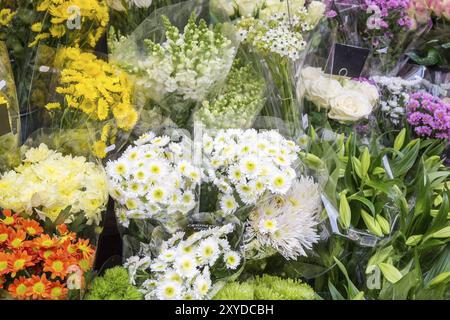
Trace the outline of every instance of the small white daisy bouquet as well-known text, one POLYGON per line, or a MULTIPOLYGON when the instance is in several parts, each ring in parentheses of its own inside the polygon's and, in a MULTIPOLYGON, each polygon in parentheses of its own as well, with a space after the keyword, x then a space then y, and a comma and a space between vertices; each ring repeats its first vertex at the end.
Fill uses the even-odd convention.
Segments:
POLYGON ((238 272, 242 259, 241 255, 233 249, 227 237, 234 229, 233 224, 226 225, 192 233, 188 237, 185 232, 177 232, 168 240, 163 242, 155 255, 143 247, 140 254, 127 259, 124 265, 128 270, 131 283, 137 286, 144 295, 146 300, 195 300, 210 299, 220 288, 224 280, 232 274, 238 272))
POLYGON ((201 181, 202 175, 201 169, 195 166, 192 160, 193 147, 192 142, 186 135, 178 134, 157 136, 152 132, 143 135, 130 146, 126 150, 117 160, 108 162, 106 168, 109 181, 110 194, 116 202, 116 213, 119 223, 126 228, 132 228, 131 223, 142 224, 149 219, 164 221, 166 228, 176 227, 177 219, 182 219, 196 207, 197 199, 196 190, 201 181))
POLYGON ((219 24, 210 28, 206 20, 198 18, 199 14, 205 13, 206 4, 201 1, 189 1, 184 3, 164 8, 158 10, 148 18, 130 35, 122 38, 111 46, 112 59, 127 72, 136 78, 140 99, 147 101, 152 105, 156 104, 180 127, 186 127, 195 106, 207 98, 212 92, 223 84, 232 65, 236 50, 232 38, 233 34, 227 35, 227 24, 219 24))
POLYGON ((374 76, 370 78, 378 88, 380 92, 380 106, 377 118, 380 126, 382 126, 387 132, 397 128, 402 125, 402 123, 406 114, 406 106, 409 100, 410 93, 417 91, 420 87, 423 80, 422 78, 418 77, 414 79, 405 79, 398 77, 374 76))
POLYGON ((319 238, 318 230, 319 218, 319 214, 322 210, 321 193, 319 186, 311 177, 302 176, 293 182, 292 186, 286 194, 281 196, 275 196, 267 200, 261 201, 251 213, 248 219, 244 237, 245 245, 244 247, 246 259, 260 259, 268 257, 276 253, 281 254, 286 260, 295 260, 301 256, 307 256, 307 250, 311 250, 313 245, 318 242, 319 238))
POLYGON ((300 149, 294 142, 285 138, 275 130, 259 131, 252 129, 244 130, 238 129, 218 130, 215 134, 204 133, 203 138, 203 143, 205 182, 213 187, 214 192, 218 194, 219 211, 225 215, 234 214, 239 208, 256 205, 259 199, 270 194, 283 195, 287 193, 296 178, 296 169, 297 153, 300 149))
POLYGON ((314 44, 313 37, 314 31, 324 16, 325 6, 321 1, 313 1, 307 4, 302 0, 248 1, 236 0, 232 16, 237 18, 235 25, 238 37, 247 49, 257 52, 266 64, 268 74, 273 83, 274 89, 270 102, 264 110, 264 115, 280 117, 284 121, 292 124, 295 131, 301 128, 300 116, 301 112, 300 107, 297 102, 295 89, 296 69, 298 65, 302 65, 308 52, 314 44))

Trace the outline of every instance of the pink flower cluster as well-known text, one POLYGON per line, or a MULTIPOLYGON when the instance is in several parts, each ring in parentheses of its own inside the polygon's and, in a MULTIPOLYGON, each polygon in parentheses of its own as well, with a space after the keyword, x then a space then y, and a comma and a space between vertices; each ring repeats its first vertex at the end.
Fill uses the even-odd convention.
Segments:
POLYGON ((371 21, 378 21, 377 26, 386 29, 391 27, 388 20, 389 20, 394 16, 398 25, 404 27, 402 26, 411 27, 411 19, 408 17, 407 10, 410 6, 410 0, 364 0, 363 10, 369 10, 375 14, 373 15, 379 15, 378 19, 374 20, 373 18, 371 21))
POLYGON ((436 16, 434 17, 445 19, 450 21, 450 0, 410 0, 410 4, 409 11, 410 16, 415 18, 418 23, 423 23, 427 22, 430 18, 430 16, 436 16))
POLYGON ((407 111, 407 120, 410 125, 417 136, 422 137, 441 139, 445 139, 449 140, 450 136, 450 104, 446 103, 440 99, 426 92, 416 92, 410 96, 410 99, 406 107, 407 111))

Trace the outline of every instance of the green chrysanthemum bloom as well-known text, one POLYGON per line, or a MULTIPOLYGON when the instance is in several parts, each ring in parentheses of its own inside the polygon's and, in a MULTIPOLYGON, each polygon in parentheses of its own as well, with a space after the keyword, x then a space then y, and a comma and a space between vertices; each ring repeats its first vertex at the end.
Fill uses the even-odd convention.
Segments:
POLYGON ((143 298, 142 294, 138 290, 138 289, 130 284, 127 270, 122 267, 116 267, 106 271, 104 276, 95 278, 87 295, 84 299, 89 300, 142 300, 143 298))
POLYGON ((240 283, 234 282, 226 285, 218 292, 214 298, 216 300, 314 300, 316 297, 314 290, 308 285, 299 280, 289 279, 284 279, 279 277, 267 275, 240 283))

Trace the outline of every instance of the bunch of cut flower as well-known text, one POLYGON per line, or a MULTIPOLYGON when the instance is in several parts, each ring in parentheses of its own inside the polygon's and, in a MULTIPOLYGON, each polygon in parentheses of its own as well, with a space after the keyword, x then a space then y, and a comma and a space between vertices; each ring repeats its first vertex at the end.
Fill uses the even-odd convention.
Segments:
POLYGON ((240 17, 236 22, 238 36, 246 47, 257 52, 265 62, 268 74, 274 85, 273 97, 263 111, 264 115, 280 117, 284 121, 291 124, 297 130, 301 128, 300 119, 301 110, 295 95, 295 66, 303 64, 305 55, 313 44, 313 31, 324 15, 325 8, 324 4, 318 1, 313 1, 307 5, 304 1, 261 1, 253 4, 243 1, 236 1, 236 11, 231 14, 240 17))
POLYGON ((35 22, 31 27, 32 32, 35 33, 34 41, 30 42, 29 47, 33 47, 43 41, 47 44, 53 46, 57 43, 61 43, 65 45, 94 48, 104 33, 109 22, 109 10, 107 0, 71 0, 67 1, 51 0, 37 0, 35 6, 37 16, 35 22))
POLYGON ((194 232, 187 236, 185 232, 177 232, 170 238, 162 243, 156 254, 152 254, 149 249, 143 248, 140 255, 129 257, 124 265, 129 273, 131 283, 138 286, 140 291, 144 294, 146 300, 180 300, 198 300, 211 298, 220 286, 225 277, 236 271, 241 264, 242 259, 239 253, 233 250, 227 237, 234 229, 234 224, 227 224, 221 227, 215 227, 202 231, 194 232))
POLYGON ((338 42, 349 45, 354 45, 370 49, 370 54, 366 66, 366 70, 373 74, 385 75, 389 76, 397 74, 402 65, 408 60, 401 57, 414 48, 417 44, 417 39, 429 28, 425 25, 418 25, 414 26, 410 17, 408 16, 409 0, 390 1, 384 0, 368 0, 348 1, 344 0, 342 1, 328 1, 333 4, 330 11, 327 14, 333 27, 337 29, 338 42))
POLYGON ((0 41, 0 173, 15 166, 20 162, 19 145, 19 132, 20 128, 19 109, 16 93, 16 89, 12 75, 12 71, 8 60, 8 56, 5 44, 0 41))
POLYGON ((252 64, 244 64, 243 60, 237 58, 219 95, 211 101, 205 100, 200 108, 195 114, 195 121, 199 121, 208 128, 226 129, 227 128, 239 128, 243 129, 251 127, 255 118, 259 113, 265 102, 264 95, 266 88, 266 84, 264 79, 253 66, 252 64))
POLYGON ((192 12, 195 7, 195 1, 190 1, 186 4, 182 4, 182 8, 192 13, 187 21, 182 21, 183 31, 179 30, 175 24, 166 16, 157 12, 144 21, 134 33, 127 37, 122 37, 120 41, 111 47, 112 55, 117 64, 136 78, 136 83, 141 99, 158 104, 166 115, 180 127, 186 127, 196 105, 206 99, 218 86, 224 82, 228 73, 231 68, 236 51, 231 40, 226 35, 226 25, 216 25, 213 29, 209 29, 206 20, 200 19, 198 25, 196 13, 192 12), (160 30, 161 23, 164 27, 164 31, 160 30), (159 42, 153 39, 162 38, 159 42), (144 42, 144 48, 139 47, 144 42))
POLYGON ((50 230, 41 221, 30 219, 28 215, 14 214, 8 210, 4 210, 0 215, 0 290, 6 291, 13 299, 46 299, 59 300, 78 297, 85 281, 85 274, 92 268, 95 249, 89 242, 89 240, 77 237, 76 233, 69 231, 67 225, 63 224, 56 225, 56 230, 50 230))
POLYGON ((92 141, 91 146, 80 154, 87 156, 92 154, 96 157, 102 159, 106 157, 107 153, 115 149, 120 149, 138 120, 138 112, 133 103, 133 84, 126 75, 107 62, 97 58, 94 54, 81 51, 78 47, 60 48, 53 54, 45 53, 46 59, 55 69, 60 71, 54 79, 46 73, 45 64, 38 69, 43 70, 41 75, 42 79, 35 77, 35 83, 49 81, 56 84, 55 97, 48 92, 48 88, 41 88, 41 94, 48 103, 42 103, 44 118, 44 128, 47 122, 50 129, 58 128, 54 133, 52 147, 57 148, 61 145, 69 148, 64 152, 78 154, 70 149, 70 140, 81 140, 92 141))
POLYGON ((26 153, 21 165, 10 171, 4 173, 0 180, 0 207, 31 216, 38 216, 40 220, 52 223, 63 222, 80 231, 91 225, 96 226, 100 224, 104 208, 108 199, 106 175, 101 167, 91 162, 87 162, 84 157, 64 156, 60 153, 49 149, 46 145, 42 144, 37 148, 29 148, 26 153))
POLYGON ((118 205, 115 207, 117 217, 120 224, 127 228, 134 229, 134 225, 144 223, 149 219, 164 221, 166 228, 177 228, 177 222, 196 207, 196 190, 202 178, 202 171, 194 165, 192 158, 192 141, 187 137, 176 133, 172 135, 172 140, 169 135, 156 136, 153 132, 148 132, 135 141, 133 146, 129 146, 120 158, 115 161, 108 162, 106 169, 109 179, 110 194, 118 205))
POLYGON ((448 68, 450 65, 450 56, 447 45, 450 40, 450 33, 449 29, 450 17, 450 3, 446 0, 411 0, 410 3, 409 14, 410 16, 416 24, 427 23, 432 25, 431 29, 421 40, 417 50, 408 54, 416 63, 427 66, 435 66, 444 68, 448 68))
POLYGON ((297 85, 299 96, 305 99, 305 111, 311 119, 312 125, 323 128, 326 127, 327 120, 331 119, 338 123, 332 122, 338 131, 340 124, 352 124, 367 118, 371 115, 378 103, 379 95, 377 87, 364 79, 352 79, 341 76, 327 75, 320 68, 306 67, 302 69, 300 78, 297 85), (325 116, 322 110, 326 112, 325 116))

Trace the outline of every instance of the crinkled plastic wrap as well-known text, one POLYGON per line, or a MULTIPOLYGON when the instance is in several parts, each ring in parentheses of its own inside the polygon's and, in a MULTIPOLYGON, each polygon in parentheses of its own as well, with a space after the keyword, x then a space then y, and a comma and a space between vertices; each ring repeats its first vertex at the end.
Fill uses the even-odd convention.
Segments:
POLYGON ((399 71, 407 62, 409 58, 405 55, 416 48, 419 42, 420 36, 429 30, 428 24, 411 26, 406 13, 406 8, 386 9, 386 12, 382 12, 376 4, 371 4, 360 0, 356 1, 337 0, 332 3, 331 9, 335 11, 337 15, 330 20, 333 27, 337 29, 338 43, 371 49, 366 64, 363 75, 368 77, 374 75, 382 75, 395 76, 399 71), (389 21, 383 20, 386 18, 385 14, 392 15, 387 17, 389 21), (383 33, 383 28, 388 31, 383 33))
POLYGON ((145 104, 144 111, 160 114, 171 119, 178 127, 185 128, 189 126, 191 117, 195 108, 218 91, 226 79, 236 53, 237 42, 231 25, 223 15, 210 9, 207 1, 192 0, 159 9, 155 11, 137 27, 133 33, 111 44, 111 60, 136 79, 136 87, 139 94, 137 99, 145 104), (192 34, 197 34, 199 41, 192 39, 192 34), (213 27, 208 27, 212 23, 217 24, 213 27))
MULTIPOLYGON (((46 291, 32 297, 35 299, 82 299, 89 282, 92 278, 99 236, 102 231, 104 213, 109 199, 106 174, 100 162, 90 162, 79 154, 73 153, 63 155, 60 151, 68 152, 66 148, 56 149, 48 134, 44 132, 29 138, 21 148, 22 161, 15 168, 0 175, 0 216, 4 219, 11 219, 12 223, 8 226, 9 230, 16 230, 23 233, 23 226, 28 226, 26 238, 37 251, 28 256, 31 262, 16 272, 18 277, 11 277, 11 274, 3 274, 3 291, 0 289, 0 296, 17 299, 31 298, 22 295, 13 289, 15 285, 14 281, 20 276, 21 282, 31 283, 39 280, 46 283, 46 291), (47 146, 46 142, 51 142, 51 147, 47 146)), ((12 254, 20 254, 21 246, 12 250, 12 254)), ((0 253, 4 250, 0 245, 0 253)))
POLYGON ((20 160, 19 149, 18 149, 20 141, 20 112, 16 92, 16 88, 9 60, 8 52, 4 43, 0 41, 0 173, 9 169, 17 165, 20 160))
POLYGON ((68 47, 51 48, 42 44, 38 49, 29 101, 31 109, 36 110, 39 114, 37 118, 41 128, 31 135, 31 140, 45 141, 49 146, 68 154, 78 154, 89 158, 104 159, 114 157, 126 143, 139 117, 140 108, 135 97, 134 83, 124 72, 107 62, 106 57, 76 48, 68 47))
POLYGON ((326 130, 332 132, 350 134, 355 133, 359 136, 369 138, 372 133, 378 130, 373 120, 375 111, 379 108, 379 95, 377 87, 368 79, 360 77, 362 69, 346 62, 341 55, 336 52, 337 39, 335 30, 323 27, 317 48, 308 54, 303 65, 297 69, 298 79, 296 83, 297 97, 302 110, 302 127, 307 133, 312 127, 316 130, 326 130), (336 69, 340 67, 352 76, 338 75, 336 69))

